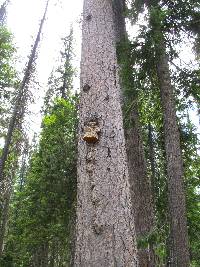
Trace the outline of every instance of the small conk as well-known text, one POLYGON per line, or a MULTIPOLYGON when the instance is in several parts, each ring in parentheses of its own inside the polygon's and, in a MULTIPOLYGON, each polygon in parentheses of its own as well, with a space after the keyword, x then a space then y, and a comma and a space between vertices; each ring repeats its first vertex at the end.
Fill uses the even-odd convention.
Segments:
POLYGON ((87 126, 84 127, 84 133, 83 140, 87 142, 88 143, 94 143, 98 141, 99 139, 100 128, 98 126, 96 122, 89 122, 87 126))

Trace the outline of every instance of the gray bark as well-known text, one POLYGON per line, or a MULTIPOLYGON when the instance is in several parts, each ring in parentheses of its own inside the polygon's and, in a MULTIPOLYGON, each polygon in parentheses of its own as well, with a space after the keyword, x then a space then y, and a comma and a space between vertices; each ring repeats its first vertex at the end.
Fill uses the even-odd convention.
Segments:
MULTIPOLYGON (((126 142, 128 162, 130 184, 131 188, 131 196, 133 211, 135 222, 136 237, 139 239, 146 237, 152 231, 154 224, 154 215, 152 199, 151 185, 150 180, 147 174, 147 169, 141 132, 139 119, 138 108, 136 103, 134 104, 130 112, 130 126, 125 131, 126 142)), ((125 10, 125 0, 114 0, 113 2, 115 18, 116 36, 117 42, 119 42, 123 45, 124 40, 126 42, 128 37, 127 37, 124 14, 125 10)), ((140 248, 142 249, 138 249, 138 261, 140 267, 151 266, 151 267, 155 266, 153 248, 148 248, 144 249, 140 248)), ((123 55, 123 57, 127 57, 127 62, 128 60, 129 54, 127 50, 123 55)), ((126 105, 126 97, 124 94, 124 105, 126 105)), ((135 103, 137 102, 137 96, 135 96, 135 103)), ((123 79, 121 82, 123 88, 123 79)), ((132 77, 129 78, 132 80, 132 77)), ((122 94, 123 96, 123 89, 122 94)))
POLYGON ((29 267, 46 267, 50 266, 48 264, 48 251, 49 247, 48 246, 48 242, 46 242, 36 249, 32 258, 32 261, 30 265, 32 265, 29 267))
POLYGON ((4 201, 3 209, 1 218, 0 231, 0 256, 1 258, 4 248, 4 239, 6 232, 7 225, 8 219, 9 206, 11 194, 11 190, 8 190, 8 192, 6 194, 4 201))
MULTIPOLYGON (((126 129, 126 134, 127 150, 129 171, 131 190, 131 194, 133 207, 133 211, 135 222, 136 235, 138 240, 144 238, 150 234, 153 229, 154 221, 154 215, 152 199, 151 188, 151 184, 147 174, 147 169, 141 133, 140 129, 139 118, 137 107, 133 107, 130 116, 131 124, 130 128, 126 129)), ((138 254, 139 266, 143 267, 147 266, 151 267, 155 266, 152 249, 147 249, 142 248, 138 250, 138 254)))
POLYGON ((81 88, 80 111, 79 137, 78 150, 78 192, 76 242, 75 266, 86 267, 137 266, 136 255, 135 232, 133 218, 131 211, 131 204, 128 171, 120 99, 120 91, 116 52, 116 36, 112 0, 84 0, 83 23, 83 36, 81 70, 81 88))
POLYGON ((0 26, 4 25, 6 21, 7 12, 6 8, 7 10, 7 6, 9 2, 9 0, 5 0, 7 1, 4 1, 0 7, 0 26))
POLYGON ((125 41, 127 38, 126 26, 125 21, 125 17, 124 15, 126 6, 125 4, 125 0, 113 0, 113 4, 114 18, 116 20, 114 20, 116 36, 116 41, 119 42, 125 41))
MULTIPOLYGON (((9 211, 10 201, 12 193, 12 187, 13 183, 17 168, 18 168, 18 161, 16 158, 13 162, 12 160, 12 164, 9 164, 9 170, 7 170, 7 171, 4 183, 1 188, 2 192, 2 213, 0 217, 0 257, 2 256, 4 248, 5 243, 5 237, 7 233, 8 227, 9 211)), ((18 141, 15 145, 15 151, 16 155, 19 155, 20 145, 20 144, 18 141)))
POLYGON ((153 138, 153 128, 151 124, 149 122, 148 129, 148 137, 149 155, 150 164, 151 174, 151 184, 152 198, 154 202, 153 201, 153 205, 154 207, 155 200, 156 194, 155 196, 156 190, 156 168, 155 149, 154 145, 155 146, 153 138))
POLYGON ((163 110, 164 122, 164 127, 165 145, 167 165, 168 183, 168 197, 169 207, 170 229, 170 237, 171 242, 170 246, 170 250, 171 257, 169 262, 169 266, 176 267, 189 267, 189 258, 188 239, 186 215, 186 208, 184 187, 183 176, 183 167, 181 151, 180 144, 180 136, 177 122, 175 106, 175 102, 173 94, 173 88, 171 82, 169 67, 168 62, 168 58, 163 38, 160 43, 157 49, 157 71, 160 87, 161 101, 163 110))
POLYGON ((69 36, 68 36, 66 41, 65 39, 65 62, 64 67, 63 80, 63 84, 61 88, 61 97, 65 99, 67 99, 68 96, 69 98, 70 92, 70 83, 71 83, 70 79, 72 75, 71 76, 71 72, 69 75, 69 69, 71 65, 70 60, 71 62, 72 50, 73 35, 73 31, 71 28, 69 36))

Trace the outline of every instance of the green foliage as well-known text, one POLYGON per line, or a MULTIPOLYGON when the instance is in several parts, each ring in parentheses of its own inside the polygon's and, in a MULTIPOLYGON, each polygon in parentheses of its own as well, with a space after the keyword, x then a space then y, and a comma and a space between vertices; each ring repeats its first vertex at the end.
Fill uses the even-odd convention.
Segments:
POLYGON ((184 162, 185 178, 186 178, 185 183, 186 191, 187 209, 188 227, 190 242, 190 252, 193 266, 198 266, 200 262, 200 259, 198 251, 200 250, 200 246, 199 242, 200 236, 200 197, 199 193, 200 183, 199 176, 200 178, 200 156, 198 152, 198 148, 200 144, 197 134, 195 134, 195 130, 196 130, 189 117, 186 113, 186 122, 181 124, 181 139, 182 153, 184 162))
POLYGON ((74 57, 72 43, 73 45, 73 31, 71 28, 69 35, 64 38, 62 38, 63 44, 62 50, 60 52, 59 62, 59 66, 54 69, 51 74, 48 81, 48 89, 45 98, 43 111, 46 113, 51 105, 54 98, 55 97, 60 97, 65 98, 65 99, 71 95, 71 92, 73 88, 72 84, 75 71, 74 67, 73 67, 71 62, 74 57))
POLYGON ((76 156, 77 142, 76 138, 77 124, 77 97, 71 93, 74 70, 71 65, 72 53, 72 42, 73 38, 71 29, 70 35, 63 39, 64 45, 64 52, 61 53, 61 63, 52 74, 45 100, 44 115, 39 143, 32 152, 25 152, 32 156, 28 161, 26 157, 22 160, 24 166, 21 166, 22 173, 17 174, 17 180, 11 202, 10 209, 8 229, 6 240, 6 244, 2 260, 5 265, 5 257, 12 259, 13 266, 20 267, 28 267, 33 265, 38 267, 45 266, 63 267, 71 264, 74 241, 75 210, 76 202, 76 156))
POLYGON ((15 90, 13 88, 17 82, 15 70, 13 66, 14 62, 13 58, 14 58, 15 49, 12 42, 12 36, 10 32, 8 31, 6 27, 0 26, 0 138, 4 136, 6 129, 7 129, 8 119, 10 115, 10 111, 12 106, 12 102, 14 95, 15 90))
MULTIPOLYGON (((28 169, 24 184, 19 183, 15 186, 11 204, 9 226, 5 251, 0 263, 1 267, 30 267, 33 261, 38 267, 47 265, 53 262, 55 267, 65 267, 69 265, 73 248, 73 235, 75 220, 76 192, 76 168, 77 146, 76 142, 77 120, 77 98, 71 93, 74 70, 71 63, 73 56, 72 45, 73 31, 63 40, 63 48, 61 52, 60 64, 54 70, 49 80, 49 88, 45 98, 44 115, 39 143, 35 150, 26 169, 28 169), (48 259, 48 263, 43 263, 44 259, 48 259)), ((160 1, 156 0, 152 1, 137 0, 132 2, 129 16, 133 22, 137 20, 140 14, 148 8, 148 12, 145 17, 148 22, 147 26, 141 25, 138 36, 132 41, 126 40, 118 45, 118 61, 121 67, 120 73, 124 92, 124 115, 125 127, 132 127, 129 115, 134 108, 139 109, 140 120, 142 131, 148 170, 148 174, 151 179, 155 213, 155 224, 152 232, 138 240, 138 248, 147 248, 153 245, 157 261, 157 266, 163 266, 166 262, 169 233, 167 206, 166 164, 165 155, 162 110, 160 100, 159 83, 156 71, 159 52, 160 42, 164 39, 170 62, 179 57, 176 46, 181 43, 183 34, 184 36, 192 35, 191 39, 196 40, 195 47, 199 46, 199 32, 200 7, 198 1, 193 0, 187 1, 160 1)), ((178 116, 185 175, 185 183, 187 202, 188 229, 190 242, 191 264, 195 267, 200 265, 199 249, 200 227, 200 199, 199 195, 200 159, 197 149, 199 143, 195 128, 190 119, 188 109, 194 106, 194 100, 198 106, 200 102, 199 65, 195 68, 179 66, 172 74, 172 81, 174 85, 177 112, 178 116)), ((14 94, 10 88, 15 84, 15 72, 12 66, 12 58, 15 50, 12 44, 12 37, 5 27, 0 27, 0 105, 0 114, 7 114, 0 119, 1 137, 6 129, 8 110, 12 101, 14 94)), ((9 164, 14 164, 17 160, 15 149, 10 155, 9 164)), ((13 146, 17 145, 17 141, 21 138, 16 130, 13 146)))
POLYGON ((44 244, 47 246, 49 257, 55 254, 55 265, 61 257, 61 262, 59 266, 66 266, 65 263, 69 263, 70 259, 71 242, 75 215, 76 193, 76 127, 77 123, 76 104, 77 98, 73 97, 67 100, 61 99, 56 99, 54 104, 49 113, 43 118, 41 138, 38 149, 33 156, 28 174, 26 180, 26 184, 21 192, 17 186, 17 191, 13 201, 10 229, 11 233, 8 238, 6 250, 12 255, 15 266, 29 266, 35 254, 38 254, 44 244))
MULTIPOLYGON (((13 43, 13 38, 11 34, 5 26, 0 26, 0 142, 2 146, 6 132, 7 132, 8 125, 11 114, 12 106, 12 102, 15 96, 15 85, 17 82, 16 74, 14 66, 13 67, 15 50, 13 43)), ((7 195, 10 190, 10 186, 11 186, 15 170, 16 172, 19 153, 19 141, 21 138, 21 134, 20 136, 19 132, 17 128, 14 134, 12 146, 10 155, 6 164, 5 175, 6 178, 4 182, 0 181, 0 231, 2 231, 2 214, 4 209, 5 201, 5 195, 7 195)), ((2 147, 0 147, 0 158, 2 153, 2 147)))
POLYGON ((166 246, 164 241, 166 241, 162 238, 162 234, 166 235, 165 230, 163 229, 161 228, 160 230, 156 229, 150 233, 146 236, 137 240, 137 245, 138 249, 148 249, 151 247, 155 248, 154 249, 154 255, 157 260, 157 265, 155 266, 162 266, 164 265, 167 254, 166 251, 166 246), (164 232, 162 231, 164 230, 164 232))
POLYGON ((13 56, 14 51, 15 53, 15 49, 12 43, 12 37, 11 33, 5 28, 6 27, 0 26, 0 66, 1 64, 0 73, 0 97, 4 97, 7 98, 6 92, 2 92, 4 88, 12 85, 13 84, 13 80, 15 77, 15 72, 13 67, 12 66, 13 60, 12 62, 13 56))
MULTIPOLYGON (((148 22, 147 26, 141 25, 140 30, 136 38, 131 42, 119 45, 119 62, 122 67, 121 74, 124 87, 125 97, 125 117, 127 117, 136 102, 139 109, 140 121, 143 131, 143 142, 144 142, 149 176, 150 176, 153 189, 155 210, 155 233, 156 239, 153 239, 154 247, 157 258, 157 266, 164 266, 168 253, 167 248, 169 229, 168 225, 167 198, 166 171, 162 110, 160 102, 159 82, 156 71, 158 58, 160 51, 160 44, 164 38, 170 62, 180 57, 176 49, 176 45, 181 43, 184 32, 184 36, 192 34, 197 36, 198 28, 197 22, 200 11, 198 1, 132 1, 132 5, 129 11, 129 17, 135 21, 138 19, 140 14, 145 11, 145 18, 148 22), (151 140, 149 140, 149 127, 151 130, 151 140), (153 160, 151 156, 153 148, 153 160), (194 25, 193 30, 191 25, 194 25)), ((179 120, 179 124, 181 135, 181 145, 183 156, 185 175, 185 183, 187 203, 187 210, 191 257, 193 266, 197 266, 200 264, 198 255, 200 231, 199 230, 200 225, 199 192, 200 183, 198 178, 200 173, 199 157, 197 150, 199 144, 196 131, 191 121, 185 122, 187 118, 186 114, 190 108, 199 107, 199 65, 195 68, 182 66, 178 66, 172 74, 172 82, 174 86, 177 113, 179 120)), ((151 234, 137 241, 139 247, 148 248, 151 234)), ((125 127, 130 126, 126 121, 125 127)))
POLYGON ((163 129, 162 111, 160 101, 160 97, 156 72, 155 54, 152 48, 154 45, 153 39, 149 32, 145 37, 147 28, 143 28, 144 32, 140 36, 135 42, 125 41, 118 44, 118 61, 120 65, 120 73, 122 84, 124 99, 124 104, 123 108, 124 112, 124 126, 128 128, 132 127, 131 113, 134 109, 139 111, 141 125, 143 133, 143 140, 145 148, 148 170, 148 174, 152 181, 152 191, 154 198, 155 212, 156 218, 153 232, 137 240, 137 244, 138 248, 145 248, 154 247, 154 251, 160 265, 164 264, 166 257, 166 238, 168 234, 167 209, 166 171, 165 157, 164 152, 163 129), (152 132, 152 139, 155 158, 154 166, 155 170, 151 170, 151 164, 149 144, 149 132, 148 125, 151 124, 152 132))

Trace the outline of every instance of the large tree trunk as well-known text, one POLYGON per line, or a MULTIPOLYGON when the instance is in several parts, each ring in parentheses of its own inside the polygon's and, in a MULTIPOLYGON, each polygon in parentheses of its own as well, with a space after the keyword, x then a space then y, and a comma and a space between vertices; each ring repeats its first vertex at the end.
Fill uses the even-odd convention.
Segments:
POLYGON ((84 267, 137 266, 136 257, 135 232, 133 218, 131 212, 131 204, 128 177, 128 172, 120 99, 120 91, 116 52, 116 38, 112 0, 84 0, 83 25, 83 37, 81 71, 81 90, 79 135, 78 152, 78 191, 76 245, 75 266, 84 267))
POLYGON ((180 139, 179 132, 176 115, 175 104, 173 93, 173 88, 171 83, 169 67, 168 63, 168 59, 164 42, 164 38, 162 39, 157 49, 157 59, 158 57, 157 66, 157 73, 159 81, 160 87, 161 101, 163 110, 164 120, 164 126, 165 146, 167 163, 168 185, 169 216, 170 220, 170 243, 171 256, 169 266, 178 267, 185 267, 189 266, 189 258, 188 239, 186 215, 186 209, 184 188, 183 175, 183 168, 180 144, 180 139))

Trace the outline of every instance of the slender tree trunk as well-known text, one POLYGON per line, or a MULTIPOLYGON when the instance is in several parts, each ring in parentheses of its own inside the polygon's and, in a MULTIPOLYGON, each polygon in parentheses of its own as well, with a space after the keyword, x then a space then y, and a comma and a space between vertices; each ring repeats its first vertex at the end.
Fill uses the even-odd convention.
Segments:
POLYGON ((75 250, 76 234, 76 219, 75 208, 74 210, 74 214, 72 214, 72 216, 70 224, 70 231, 69 240, 70 256, 70 260, 69 267, 73 267, 75 262, 75 250))
POLYGON ((116 36, 112 0, 84 0, 83 23, 83 36, 81 70, 81 90, 79 135, 78 152, 78 191, 76 245, 75 266, 84 267, 137 266, 136 256, 135 233, 133 218, 131 212, 131 204, 129 186, 124 133, 123 129, 121 105, 120 104, 120 91, 116 52, 116 36))
POLYGON ((9 2, 9 0, 5 0, 7 1, 4 1, 0 7, 0 26, 4 25, 5 23, 6 17, 7 13, 6 15, 7 11, 6 13, 7 10, 6 9, 9 2))
POLYGON ((164 42, 164 38, 161 38, 160 44, 157 48, 157 73, 159 81, 160 87, 161 101, 163 110, 164 122, 164 126, 165 146, 167 163, 168 185, 169 216, 170 218, 170 231, 171 241, 170 248, 172 256, 170 260, 169 266, 176 267, 189 267, 189 258, 188 239, 186 215, 186 208, 184 188, 183 175, 183 167, 181 151, 180 144, 180 138, 176 115, 175 104, 173 93, 173 88, 171 82, 169 67, 168 63, 168 59, 164 42))
POLYGON ((51 247, 51 251, 50 258, 49 267, 55 267, 56 252, 56 243, 53 239, 51 247))
MULTIPOLYGON (((147 174, 147 168, 145 159, 144 150, 140 128, 138 110, 137 112, 137 107, 133 107, 130 116, 131 123, 131 127, 126 130, 126 136, 127 150, 130 180, 132 201, 133 207, 133 211, 135 222, 135 226, 137 239, 143 238, 150 234, 153 228, 154 222, 154 216, 152 199, 151 188, 151 184, 147 174)), ((153 254, 152 248, 151 250, 142 248, 138 250, 139 266, 144 267, 151 267, 155 266, 153 254)))
POLYGON ((7 225, 8 219, 9 206, 11 194, 11 192, 9 189, 7 193, 6 192, 6 197, 5 197, 3 209, 1 218, 0 233, 0 256, 1 258, 4 248, 4 239, 6 232, 7 225))
MULTIPOLYGON (((152 201, 151 186, 150 180, 147 174, 147 169, 141 132, 140 127, 139 117, 137 103, 132 108, 130 112, 130 116, 131 126, 126 129, 125 128, 126 144, 128 161, 129 175, 131 190, 131 196, 135 225, 136 235, 137 239, 143 238, 149 234, 152 230, 154 223, 154 215, 152 201)), ((127 42, 127 37, 124 14, 125 10, 125 0, 114 0, 113 3, 115 15, 115 21, 117 37, 117 41, 123 45, 123 41, 127 42)), ((155 266, 153 249, 145 248, 147 249, 138 249, 138 259, 140 267, 144 267, 146 266, 151 267, 155 266)), ((122 56, 127 58, 128 63, 129 52, 125 51, 122 56)), ((124 96, 124 105, 126 105, 126 96, 124 96)), ((121 82, 123 88, 123 78, 121 82)), ((136 96, 135 103, 138 101, 136 96)), ((131 81, 133 77, 129 77, 131 81)), ((123 89, 122 92, 123 95, 123 89)))
MULTIPOLYGON (((46 6, 44 14, 42 20, 40 24, 38 33, 33 47, 25 73, 24 77, 20 86, 18 95, 16 101, 12 116, 9 125, 7 135, 5 140, 5 144, 3 149, 2 154, 0 161, 0 189, 1 187, 0 198, 4 199, 3 198, 3 191, 8 189, 3 188, 3 183, 5 183, 6 179, 4 172, 10 149, 12 143, 12 139, 14 132, 16 129, 21 123, 22 119, 24 116, 26 102, 27 98, 28 90, 28 84, 33 70, 36 57, 37 49, 39 42, 42 29, 45 19, 47 11, 49 0, 48 0, 46 6)), ((10 194, 9 192, 9 196, 5 201, 5 205, 3 217, 2 227, 0 237, 0 254, 2 254, 3 250, 3 246, 5 235, 6 227, 8 219, 8 215, 10 196, 11 192, 10 194)), ((11 186, 10 192, 12 191, 12 181, 10 181, 10 188, 11 186)), ((16 168, 13 169, 16 171, 16 168)))
POLYGON ((156 165, 155 152, 153 136, 153 128, 151 124, 149 122, 148 129, 148 138, 149 154, 150 163, 151 175, 151 185, 152 197, 153 201, 155 201, 155 197, 156 189, 155 190, 156 182, 156 165))
POLYGON ((8 131, 6 136, 5 143, 0 161, 0 183, 3 181, 4 177, 4 170, 6 162, 8 157, 14 131, 18 122, 18 120, 22 120, 23 116, 24 118, 25 107, 27 99, 28 89, 28 84, 30 80, 32 72, 33 72, 35 60, 36 60, 37 53, 37 49, 38 47, 43 26, 46 16, 49 0, 48 0, 46 6, 44 14, 40 24, 39 29, 33 48, 26 68, 25 71, 24 77, 19 88, 19 92, 16 101, 11 119, 8 127, 8 131))
POLYGON ((114 19, 116 35, 116 40, 118 43, 126 41, 128 37, 127 34, 125 21, 125 17, 124 15, 126 7, 125 0, 113 0, 113 3, 114 19))
POLYGON ((41 259, 41 267, 48 267, 48 261, 49 247, 48 240, 47 242, 43 244, 42 248, 41 259))
POLYGON ((69 79, 71 76, 71 74, 69 74, 69 68, 71 59, 72 51, 73 32, 73 31, 71 28, 70 33, 68 37, 67 44, 67 46, 65 48, 65 61, 64 68, 65 66, 63 77, 63 84, 61 88, 61 97, 65 99, 70 96, 70 84, 69 79))
MULTIPOLYGON (((0 256, 2 256, 4 248, 5 240, 5 238, 7 230, 9 215, 9 206, 12 193, 12 189, 13 181, 16 171, 18 167, 18 161, 16 158, 15 160, 10 163, 12 164, 9 164, 9 169, 7 172, 6 178, 5 178, 3 187, 2 188, 2 197, 3 203, 2 201, 3 206, 2 213, 0 217, 0 256)), ((19 142, 15 144, 15 155, 19 155, 20 146, 20 142, 19 142)))
POLYGON ((31 267, 48 267, 48 255, 49 249, 48 242, 47 242, 45 243, 44 243, 39 247, 36 249, 34 253, 32 258, 31 267))

